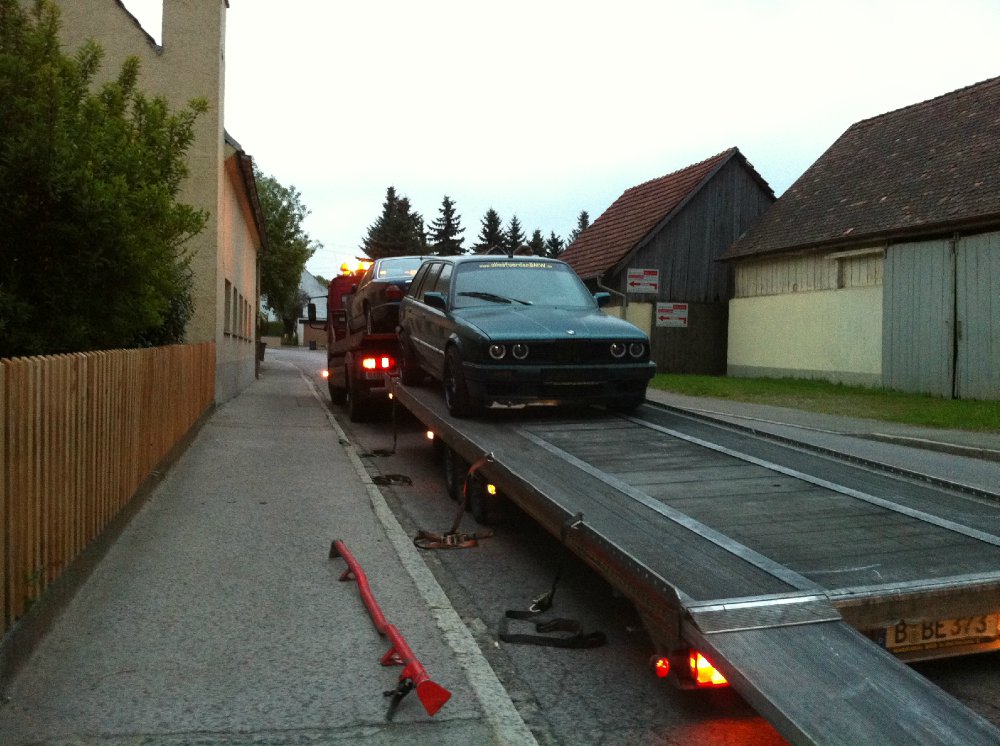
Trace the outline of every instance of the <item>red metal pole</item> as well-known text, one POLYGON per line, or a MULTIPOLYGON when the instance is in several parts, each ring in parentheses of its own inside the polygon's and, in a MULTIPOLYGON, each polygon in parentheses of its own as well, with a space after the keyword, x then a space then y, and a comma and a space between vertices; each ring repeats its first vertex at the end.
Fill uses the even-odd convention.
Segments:
POLYGON ((379 659, 382 666, 403 665, 399 678, 399 682, 410 681, 415 687, 419 698, 429 715, 434 716, 451 696, 450 692, 430 679, 425 669, 409 647, 404 637, 395 626, 387 622, 370 589, 365 573, 342 541, 335 540, 331 549, 331 557, 338 556, 344 559, 349 568, 340 576, 342 581, 354 578, 358 585, 360 593, 378 632, 388 637, 393 646, 379 659))

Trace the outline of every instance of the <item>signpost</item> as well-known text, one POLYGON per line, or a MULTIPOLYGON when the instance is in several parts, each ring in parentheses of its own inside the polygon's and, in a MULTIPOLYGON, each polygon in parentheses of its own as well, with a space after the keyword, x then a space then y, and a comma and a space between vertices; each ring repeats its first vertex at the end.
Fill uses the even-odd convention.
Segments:
POLYGON ((656 304, 656 327, 677 327, 688 328, 688 314, 689 308, 687 303, 678 303, 662 302, 656 304))

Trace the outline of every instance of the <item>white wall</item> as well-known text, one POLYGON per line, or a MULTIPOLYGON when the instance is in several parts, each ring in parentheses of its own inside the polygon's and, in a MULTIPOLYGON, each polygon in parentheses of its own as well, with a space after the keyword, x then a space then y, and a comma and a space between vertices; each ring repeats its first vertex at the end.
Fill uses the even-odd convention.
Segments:
POLYGON ((882 369, 882 285, 742 298, 730 301, 727 370, 729 375, 748 376, 820 378, 837 382, 880 386, 882 369))

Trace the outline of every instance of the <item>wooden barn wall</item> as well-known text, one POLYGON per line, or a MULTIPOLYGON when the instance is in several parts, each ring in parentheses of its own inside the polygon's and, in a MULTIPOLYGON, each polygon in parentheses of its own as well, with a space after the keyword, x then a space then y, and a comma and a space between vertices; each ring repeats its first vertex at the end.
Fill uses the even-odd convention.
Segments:
POLYGON ((1000 401, 1000 232, 961 238, 958 244, 956 268, 956 310, 959 330, 955 377, 955 397, 1000 401))
POLYGON ((673 373, 707 375, 725 375, 727 368, 727 347, 719 341, 727 339, 728 319, 728 304, 716 303, 707 304, 691 303, 689 307, 689 327, 653 327, 651 337, 652 354, 658 373, 673 373))
MULTIPOLYGON (((658 269, 660 273, 660 292, 656 300, 695 303, 726 303, 732 295, 732 270, 729 265, 717 261, 718 257, 774 202, 738 161, 729 161, 651 241, 638 250, 627 260, 630 268, 658 269)), ((609 286, 623 291, 626 267, 621 273, 609 278, 609 286)))
POLYGON ((735 288, 734 297, 745 298, 792 293, 830 290, 880 285, 883 281, 883 258, 881 250, 868 254, 840 256, 816 253, 774 258, 760 261, 745 262, 738 266, 735 276, 735 288))
POLYGON ((651 338, 654 357, 660 373, 724 374, 726 366, 728 302, 733 293, 732 267, 717 260, 734 241, 773 203, 773 199, 748 172, 738 160, 726 164, 653 238, 630 257, 620 273, 608 278, 606 284, 611 288, 624 291, 627 268, 659 269, 659 292, 655 295, 631 295, 631 301, 676 302, 689 303, 689 324, 687 328, 653 328, 651 338))

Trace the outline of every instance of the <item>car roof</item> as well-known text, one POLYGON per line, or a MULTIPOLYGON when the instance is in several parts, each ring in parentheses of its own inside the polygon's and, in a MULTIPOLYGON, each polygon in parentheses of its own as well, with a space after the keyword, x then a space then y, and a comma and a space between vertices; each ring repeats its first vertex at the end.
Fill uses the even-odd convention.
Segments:
POLYGON ((557 264, 566 264, 563 261, 547 257, 528 255, 484 254, 467 254, 465 255, 439 256, 425 258, 425 262, 431 260, 444 260, 453 262, 457 264, 479 261, 491 261, 509 263, 532 263, 543 262, 557 264))

